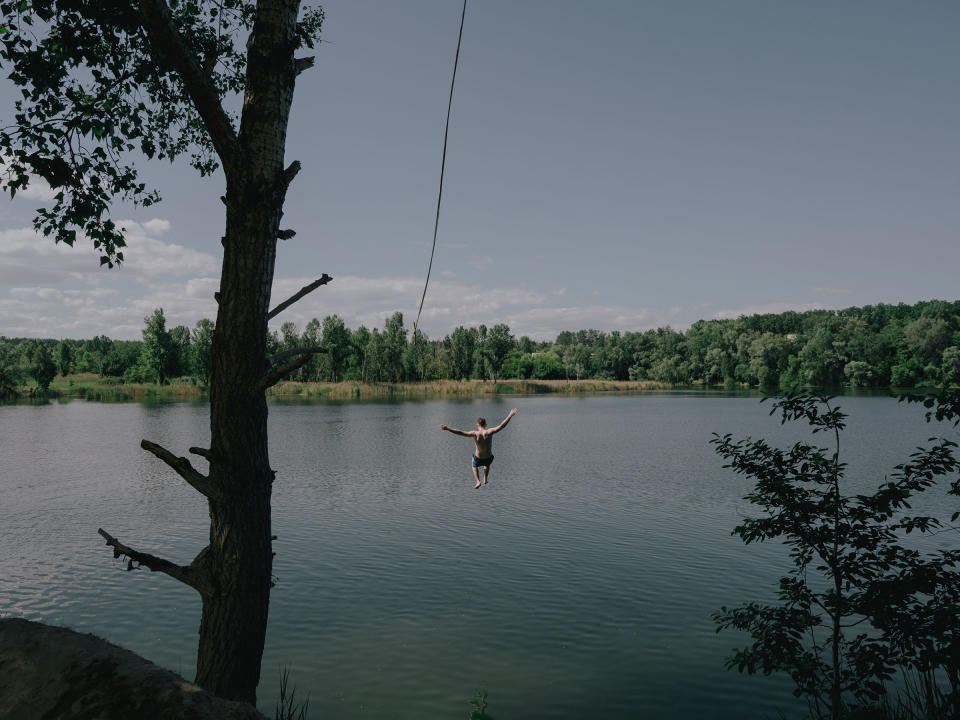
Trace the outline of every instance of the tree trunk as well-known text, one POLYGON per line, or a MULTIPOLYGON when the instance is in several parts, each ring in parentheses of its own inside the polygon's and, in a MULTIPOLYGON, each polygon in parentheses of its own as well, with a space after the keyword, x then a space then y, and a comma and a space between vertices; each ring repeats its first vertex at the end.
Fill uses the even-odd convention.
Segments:
POLYGON ((259 3, 257 19, 248 46, 247 87, 238 140, 239 156, 231 166, 225 162, 227 219, 217 321, 212 345, 210 478, 221 494, 209 500, 210 540, 205 564, 210 570, 211 588, 203 597, 196 683, 221 696, 255 703, 267 622, 272 565, 271 526, 271 493, 274 474, 269 463, 265 390, 261 383, 269 367, 266 357, 267 324, 279 226, 285 193, 297 167, 284 172, 284 146, 296 72, 293 59, 298 1, 259 3))

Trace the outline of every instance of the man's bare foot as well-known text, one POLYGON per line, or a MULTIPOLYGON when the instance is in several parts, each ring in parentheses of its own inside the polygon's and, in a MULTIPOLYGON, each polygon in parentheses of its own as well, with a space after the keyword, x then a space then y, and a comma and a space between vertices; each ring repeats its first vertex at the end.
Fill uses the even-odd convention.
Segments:
POLYGON ((480 481, 477 481, 477 483, 474 487, 473 489, 478 489, 482 486, 481 485, 480 481))
POLYGON ((486 485, 487 484, 488 484, 486 479, 484 479, 482 484, 486 485))

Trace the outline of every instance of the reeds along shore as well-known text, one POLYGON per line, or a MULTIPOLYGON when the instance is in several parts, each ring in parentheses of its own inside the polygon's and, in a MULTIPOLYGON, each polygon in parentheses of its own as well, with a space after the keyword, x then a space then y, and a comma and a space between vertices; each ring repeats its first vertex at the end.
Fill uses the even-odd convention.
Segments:
MULTIPOLYGON (((630 392, 668 388, 669 384, 651 381, 557 380, 520 380, 504 379, 499 381, 465 380, 461 381, 441 380, 418 383, 306 382, 281 382, 267 391, 268 396, 340 400, 390 398, 454 397, 459 398, 492 396, 502 394, 588 393, 617 391, 630 392)), ((91 400, 116 401, 150 399, 184 400, 206 396, 207 388, 193 382, 188 378, 178 378, 165 385, 146 383, 123 383, 111 378, 101 378, 89 373, 56 378, 45 397, 80 398, 91 400)), ((23 388, 23 397, 37 396, 30 388, 23 388)))
POLYGON ((268 395, 309 397, 323 397, 332 399, 451 397, 473 397, 506 394, 587 393, 617 391, 638 391, 669 388, 669 384, 651 381, 554 380, 517 380, 506 379, 495 381, 469 380, 458 381, 446 380, 430 381, 419 383, 363 383, 355 382, 325 383, 303 383, 293 382, 281 383, 268 391, 268 395))

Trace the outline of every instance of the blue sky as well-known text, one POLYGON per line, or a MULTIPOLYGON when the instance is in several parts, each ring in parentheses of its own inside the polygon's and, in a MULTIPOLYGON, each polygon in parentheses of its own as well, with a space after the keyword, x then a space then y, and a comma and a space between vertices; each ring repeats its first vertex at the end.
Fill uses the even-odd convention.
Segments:
MULTIPOLYGON (((755 312, 956 298, 960 219, 960 4, 953 2, 655 2, 536 0, 469 0, 455 94, 438 247, 421 326, 432 337, 442 337, 459 324, 508 322, 514 332, 548 340, 564 329, 637 330, 755 312)), ((429 258, 448 89, 461 7, 458 0, 330 0, 316 67, 299 78, 287 154, 304 165, 288 197, 284 224, 299 233, 280 247, 274 296, 278 301, 326 271, 336 279, 276 319, 298 323, 338 312, 351 327, 377 325, 398 309, 412 326, 429 258)), ((151 163, 141 173, 160 189, 165 201, 144 211, 117 208, 131 232, 125 267, 102 270, 89 244, 63 249, 31 233, 29 220, 43 193, 0 203, 0 335, 137 338, 147 313, 162 305, 172 325, 214 316, 223 219, 221 176, 201 180, 184 164, 151 163)), ((0 108, 10 118, 13 91, 0 86, 0 108)))

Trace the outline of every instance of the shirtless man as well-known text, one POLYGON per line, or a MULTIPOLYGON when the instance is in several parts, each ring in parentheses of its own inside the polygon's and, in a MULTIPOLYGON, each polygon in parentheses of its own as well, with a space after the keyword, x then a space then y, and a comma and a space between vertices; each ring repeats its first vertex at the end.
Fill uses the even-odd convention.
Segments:
POLYGON ((503 429, 518 411, 515 407, 499 425, 487 430, 485 418, 480 417, 477 421, 477 429, 473 431, 466 431, 455 429, 443 424, 438 425, 442 429, 461 436, 474 438, 476 447, 472 462, 472 470, 476 483, 473 489, 478 489, 482 486, 479 474, 479 466, 484 468, 483 484, 487 484, 491 464, 494 458, 492 451, 492 435, 503 429))

